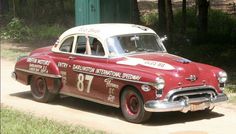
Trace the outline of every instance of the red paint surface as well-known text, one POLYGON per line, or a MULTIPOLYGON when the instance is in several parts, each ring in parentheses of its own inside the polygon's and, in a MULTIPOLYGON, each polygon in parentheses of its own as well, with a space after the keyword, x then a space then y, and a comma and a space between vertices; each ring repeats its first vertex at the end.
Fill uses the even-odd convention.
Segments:
MULTIPOLYGON (((218 81, 216 75, 221 69, 211 66, 194 62, 187 63, 183 63, 176 61, 183 58, 166 53, 149 53, 130 56, 128 57, 136 58, 140 58, 145 60, 149 60, 163 62, 167 63, 171 65, 176 69, 172 70, 165 70, 157 69, 140 65, 133 66, 117 64, 116 62, 126 59, 124 58, 97 58, 91 57, 79 56, 68 54, 64 54, 51 52, 51 47, 47 47, 38 49, 32 52, 29 57, 33 57, 37 59, 41 59, 49 61, 51 63, 47 66, 48 74, 61 75, 61 71, 66 72, 66 78, 62 80, 62 87, 59 92, 69 93, 75 95, 81 96, 108 103, 119 105, 119 100, 122 89, 126 86, 132 86, 138 89, 142 95, 145 102, 149 100, 157 99, 155 93, 155 89, 153 86, 151 91, 147 92, 142 91, 140 88, 142 84, 134 82, 130 82, 117 79, 112 79, 111 83, 118 85, 118 88, 116 88, 111 92, 109 88, 111 88, 106 86, 105 79, 109 78, 109 76, 97 76, 93 73, 89 74, 87 73, 81 73, 84 75, 94 75, 89 94, 86 90, 89 81, 84 81, 84 91, 79 91, 77 87, 79 72, 72 71, 73 65, 78 65, 100 69, 108 70, 116 72, 124 73, 128 73, 136 75, 141 76, 140 82, 155 82, 156 77, 159 76, 165 79, 166 84, 163 93, 163 95, 161 99, 165 98, 166 94, 171 90, 182 87, 187 87, 208 85, 214 87, 218 93, 222 92, 218 86, 218 81), (193 82, 185 79, 191 75, 197 76, 197 80, 193 82), (66 63, 68 67, 58 67, 58 62, 66 63), (108 101, 109 94, 115 96, 114 101, 108 101)), ((27 73, 23 73, 19 71, 16 71, 18 78, 17 80, 27 85, 27 79, 31 74, 27 73)), ((15 67, 28 70, 30 62, 27 62, 27 57, 17 62, 15 67)), ((53 82, 47 82, 50 83, 49 87, 53 87, 53 82)))

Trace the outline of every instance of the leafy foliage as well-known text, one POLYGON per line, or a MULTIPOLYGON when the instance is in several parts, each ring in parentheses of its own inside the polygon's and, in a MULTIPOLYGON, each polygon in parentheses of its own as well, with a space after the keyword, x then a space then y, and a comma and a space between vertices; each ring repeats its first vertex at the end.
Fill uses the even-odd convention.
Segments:
MULTIPOLYGON (((203 41, 205 43, 222 43, 224 44, 229 43, 227 44, 235 43, 236 39, 236 19, 233 17, 221 11, 217 10, 209 10, 208 21, 208 32, 203 41)), ((189 39, 191 39, 193 44, 198 43, 197 32, 197 28, 196 30, 197 25, 196 10, 193 8, 188 8, 186 14, 187 12, 186 35, 189 39)), ((177 34, 180 31, 182 22, 182 12, 181 10, 177 10, 174 16, 175 24, 175 30, 177 34)))
POLYGON ((66 30, 66 28, 57 24, 55 25, 45 25, 47 24, 41 25, 36 25, 26 26, 24 23, 24 21, 17 18, 13 18, 7 25, 6 28, 3 28, 0 33, 0 38, 6 40, 19 41, 17 42, 25 41, 44 40, 52 39, 57 38, 60 34, 66 30))
POLYGON ((66 30, 66 28, 57 24, 58 25, 37 25, 31 26, 32 34, 33 41, 34 40, 46 40, 56 38, 66 30))
POLYGON ((31 35, 31 31, 32 32, 29 27, 25 25, 23 21, 17 18, 13 18, 7 25, 5 29, 1 30, 0 37, 1 39, 5 39, 19 41, 30 39, 31 35))
POLYGON ((155 12, 149 12, 151 13, 147 13, 141 16, 141 22, 145 25, 150 26, 155 25, 158 21, 158 14, 155 12))

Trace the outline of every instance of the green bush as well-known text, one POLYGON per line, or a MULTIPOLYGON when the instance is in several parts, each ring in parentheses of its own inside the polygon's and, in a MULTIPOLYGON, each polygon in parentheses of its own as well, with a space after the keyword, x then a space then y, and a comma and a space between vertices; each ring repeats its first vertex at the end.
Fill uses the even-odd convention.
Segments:
POLYGON ((229 15, 221 11, 217 10, 211 10, 209 11, 208 24, 208 32, 209 42, 218 43, 228 43, 233 41, 234 38, 235 40, 236 24, 236 19, 229 15))
POLYGON ((29 27, 24 24, 23 20, 21 20, 17 18, 13 18, 7 25, 5 28, 1 29, 0 36, 1 39, 10 40, 18 41, 27 40, 31 38, 31 31, 29 27))
MULTIPOLYGON (((208 33, 204 38, 203 42, 206 43, 224 43, 222 44, 231 43, 235 43, 236 41, 236 19, 233 17, 219 10, 209 10, 208 17, 208 33)), ((192 43, 197 42, 198 38, 197 37, 197 21, 196 12, 195 8, 187 8, 186 15, 186 36, 192 40, 194 42, 192 43)), ((175 14, 174 15, 174 25, 175 31, 177 34, 180 30, 182 25, 182 10, 176 10, 175 14)))
POLYGON ((13 18, 6 26, 6 27, 1 29, 0 36, 0 38, 5 40, 20 41, 30 41, 41 40, 45 40, 57 38, 60 34, 66 30, 66 28, 59 25, 58 24, 54 25, 45 25, 47 24, 39 25, 40 24, 27 26, 24 23, 24 21, 17 18, 13 18))
POLYGON ((158 14, 156 12, 152 11, 153 12, 145 13, 145 14, 141 16, 141 21, 144 25, 151 26, 155 25, 158 21, 158 14))
MULTIPOLYGON (((186 26, 187 32, 196 32, 197 24, 196 12, 195 8, 191 7, 193 8, 187 8, 186 11, 186 26)), ((177 32, 181 30, 180 29, 182 26, 182 9, 177 9, 174 13, 174 27, 177 32)))
POLYGON ((31 28, 33 32, 33 38, 34 40, 38 40, 49 39, 56 38, 62 33, 66 30, 66 28, 59 25, 34 25, 36 26, 31 26, 31 28))

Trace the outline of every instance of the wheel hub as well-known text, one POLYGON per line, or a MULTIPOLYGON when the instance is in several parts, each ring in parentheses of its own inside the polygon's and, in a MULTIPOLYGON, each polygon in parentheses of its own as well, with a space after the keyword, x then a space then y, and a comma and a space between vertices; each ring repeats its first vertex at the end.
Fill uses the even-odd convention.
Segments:
POLYGON ((127 100, 127 110, 132 114, 137 114, 139 110, 139 103, 138 98, 134 95, 130 95, 127 100))

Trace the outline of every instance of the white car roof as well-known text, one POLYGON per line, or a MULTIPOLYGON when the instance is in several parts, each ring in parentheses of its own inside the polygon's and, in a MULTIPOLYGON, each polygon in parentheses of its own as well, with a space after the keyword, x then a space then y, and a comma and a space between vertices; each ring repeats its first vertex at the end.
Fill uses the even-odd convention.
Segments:
POLYGON ((70 35, 77 34, 84 34, 97 36, 99 38, 103 40, 109 37, 115 36, 118 35, 130 34, 139 33, 151 33, 155 34, 155 32, 151 29, 147 27, 133 24, 112 23, 105 23, 103 24, 96 24, 84 25, 71 28, 66 31, 59 37, 59 41, 70 35))

